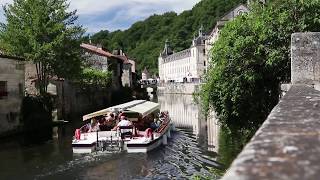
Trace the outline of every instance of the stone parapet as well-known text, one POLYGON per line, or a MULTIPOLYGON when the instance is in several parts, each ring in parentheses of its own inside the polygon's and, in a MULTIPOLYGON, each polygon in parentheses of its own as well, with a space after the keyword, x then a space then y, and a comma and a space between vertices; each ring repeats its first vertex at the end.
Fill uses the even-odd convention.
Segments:
POLYGON ((320 81, 320 32, 309 32, 307 33, 296 33, 292 34, 291 41, 291 82, 294 84, 318 84, 320 81))
POLYGON ((320 79, 320 32, 310 32, 308 33, 296 33, 292 34, 291 51, 291 84, 282 85, 282 90, 287 92, 270 114, 267 119, 243 150, 234 161, 230 168, 222 179, 227 180, 239 179, 243 180, 280 179, 288 180, 309 179, 307 180, 319 179, 320 175, 320 123, 319 119, 320 115, 320 79))
POLYGON ((231 167, 222 179, 227 180, 241 179, 242 180, 280 179, 291 180, 298 179, 318 179, 320 176, 320 123, 319 119, 320 115, 320 92, 310 87, 302 85, 293 85, 277 106, 272 111, 267 119, 249 143, 245 147, 232 164, 231 167))

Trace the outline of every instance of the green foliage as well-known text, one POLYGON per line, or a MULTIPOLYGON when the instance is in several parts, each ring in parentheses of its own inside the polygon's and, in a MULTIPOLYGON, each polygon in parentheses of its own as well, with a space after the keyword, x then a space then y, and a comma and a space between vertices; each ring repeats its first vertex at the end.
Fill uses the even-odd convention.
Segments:
POLYGON ((320 22, 319 18, 320 10, 320 2, 316 0, 310 0, 306 1, 298 0, 276 0, 262 7, 257 5, 253 7, 252 12, 244 16, 240 16, 233 21, 227 24, 222 30, 219 39, 215 44, 211 52, 212 54, 211 66, 207 75, 207 83, 203 86, 200 95, 204 106, 207 111, 212 106, 218 114, 220 120, 231 129, 240 128, 255 129, 265 120, 267 116, 278 101, 280 91, 278 86, 282 82, 289 82, 290 78, 290 44, 291 34, 295 32, 316 31, 320 31, 320 22))
POLYGON ((92 86, 106 87, 109 86, 112 80, 112 72, 106 71, 108 72, 106 72, 91 68, 84 68, 81 75, 81 82, 83 85, 92 86))
MULTIPOLYGON (((74 25, 75 21, 77 20, 76 11, 68 12, 69 4, 66 0, 14 0, 12 4, 3 7, 7 23, 5 24, 1 23, 0 38, 0 48, 7 53, 13 55, 23 57, 37 64, 38 79, 40 80, 40 85, 42 88, 46 87, 47 79, 49 74, 67 78, 74 78, 80 71, 81 62, 80 59, 80 43, 78 40, 84 32, 81 26, 74 25)), ((40 93, 46 90, 44 89, 40 89, 40 93)))
POLYGON ((165 39, 168 39, 176 52, 190 47, 193 38, 193 34, 197 32, 201 25, 204 25, 205 31, 211 31, 216 22, 220 17, 239 3, 245 3, 245 0, 202 0, 191 10, 185 11, 178 15, 173 12, 169 12, 162 15, 154 15, 143 21, 135 23, 128 30, 122 31, 119 30, 114 32, 105 31, 101 31, 92 36, 92 41, 95 43, 100 43, 109 50, 117 49, 121 48, 127 52, 128 56, 136 60, 138 72, 142 72, 145 66, 153 74, 158 74, 157 67, 158 57, 164 46, 165 39))

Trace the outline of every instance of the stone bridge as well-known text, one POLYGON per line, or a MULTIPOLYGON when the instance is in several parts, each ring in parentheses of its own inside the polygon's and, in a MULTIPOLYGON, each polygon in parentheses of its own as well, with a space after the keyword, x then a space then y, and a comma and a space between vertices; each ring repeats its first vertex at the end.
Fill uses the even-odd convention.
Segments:
POLYGON ((296 179, 303 180, 315 180, 320 179, 320 82, 320 33, 316 32, 312 33, 298 33, 292 34, 291 45, 291 84, 284 85, 288 91, 272 111, 264 123, 234 161, 229 169, 222 179, 225 180, 233 180, 238 179, 242 180, 279 179, 292 180, 296 179))

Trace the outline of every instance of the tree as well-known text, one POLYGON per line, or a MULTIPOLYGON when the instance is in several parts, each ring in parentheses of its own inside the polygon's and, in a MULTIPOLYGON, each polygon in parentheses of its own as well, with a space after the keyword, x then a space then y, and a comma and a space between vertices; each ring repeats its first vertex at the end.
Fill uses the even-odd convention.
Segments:
POLYGON ((278 102, 280 93, 279 86, 281 82, 290 82, 290 48, 291 34, 295 32, 316 31, 320 31, 320 3, 316 0, 275 0, 265 6, 254 5, 252 9, 251 13, 239 17, 225 26, 222 30, 219 38, 211 51, 212 55, 211 66, 206 78, 207 82, 202 88, 200 95, 204 106, 207 110, 214 107, 222 123, 232 129, 238 128, 255 129, 264 121, 272 109, 278 102))
POLYGON ((66 0, 14 0, 12 4, 3 6, 4 12, 7 22, 1 24, 0 39, 1 47, 6 53, 22 57, 35 63, 37 71, 39 90, 41 95, 45 95, 49 75, 57 75, 58 77, 73 78, 81 71, 80 50, 80 44, 79 39, 82 35, 84 31, 81 26, 75 24, 76 19, 77 21, 76 11, 67 12, 69 5, 66 0))

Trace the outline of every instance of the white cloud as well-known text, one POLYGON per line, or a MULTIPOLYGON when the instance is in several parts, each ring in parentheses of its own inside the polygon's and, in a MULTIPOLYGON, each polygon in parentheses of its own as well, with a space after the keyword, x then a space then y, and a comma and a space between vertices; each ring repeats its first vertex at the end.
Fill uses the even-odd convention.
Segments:
POLYGON ((129 9, 127 10, 140 8, 145 6, 146 7, 151 7, 149 6, 157 7, 161 6, 162 7, 166 6, 168 10, 169 9, 175 11, 179 13, 184 10, 189 9, 191 9, 193 5, 200 1, 201 0, 107 0, 109 1, 103 0, 71 0, 71 8, 74 9, 78 9, 78 13, 81 15, 82 14, 87 14, 94 15, 98 13, 104 12, 109 10, 113 10, 117 8, 120 8, 124 6, 129 7, 129 9))
MULTIPOLYGON (((125 29, 138 20, 142 20, 153 14, 159 14, 170 11, 174 11, 180 13, 184 10, 191 9, 199 0, 69 0, 70 4, 70 9, 72 10, 76 9, 79 16, 79 23, 88 29, 88 32, 96 32, 103 29, 113 30, 120 29, 125 29)), ((3 5, 8 3, 12 3, 13 0, 0 0, 0 4, 3 5)), ((5 19, 3 15, 3 11, 1 8, 0 13, 0 21, 4 23, 5 19)))

